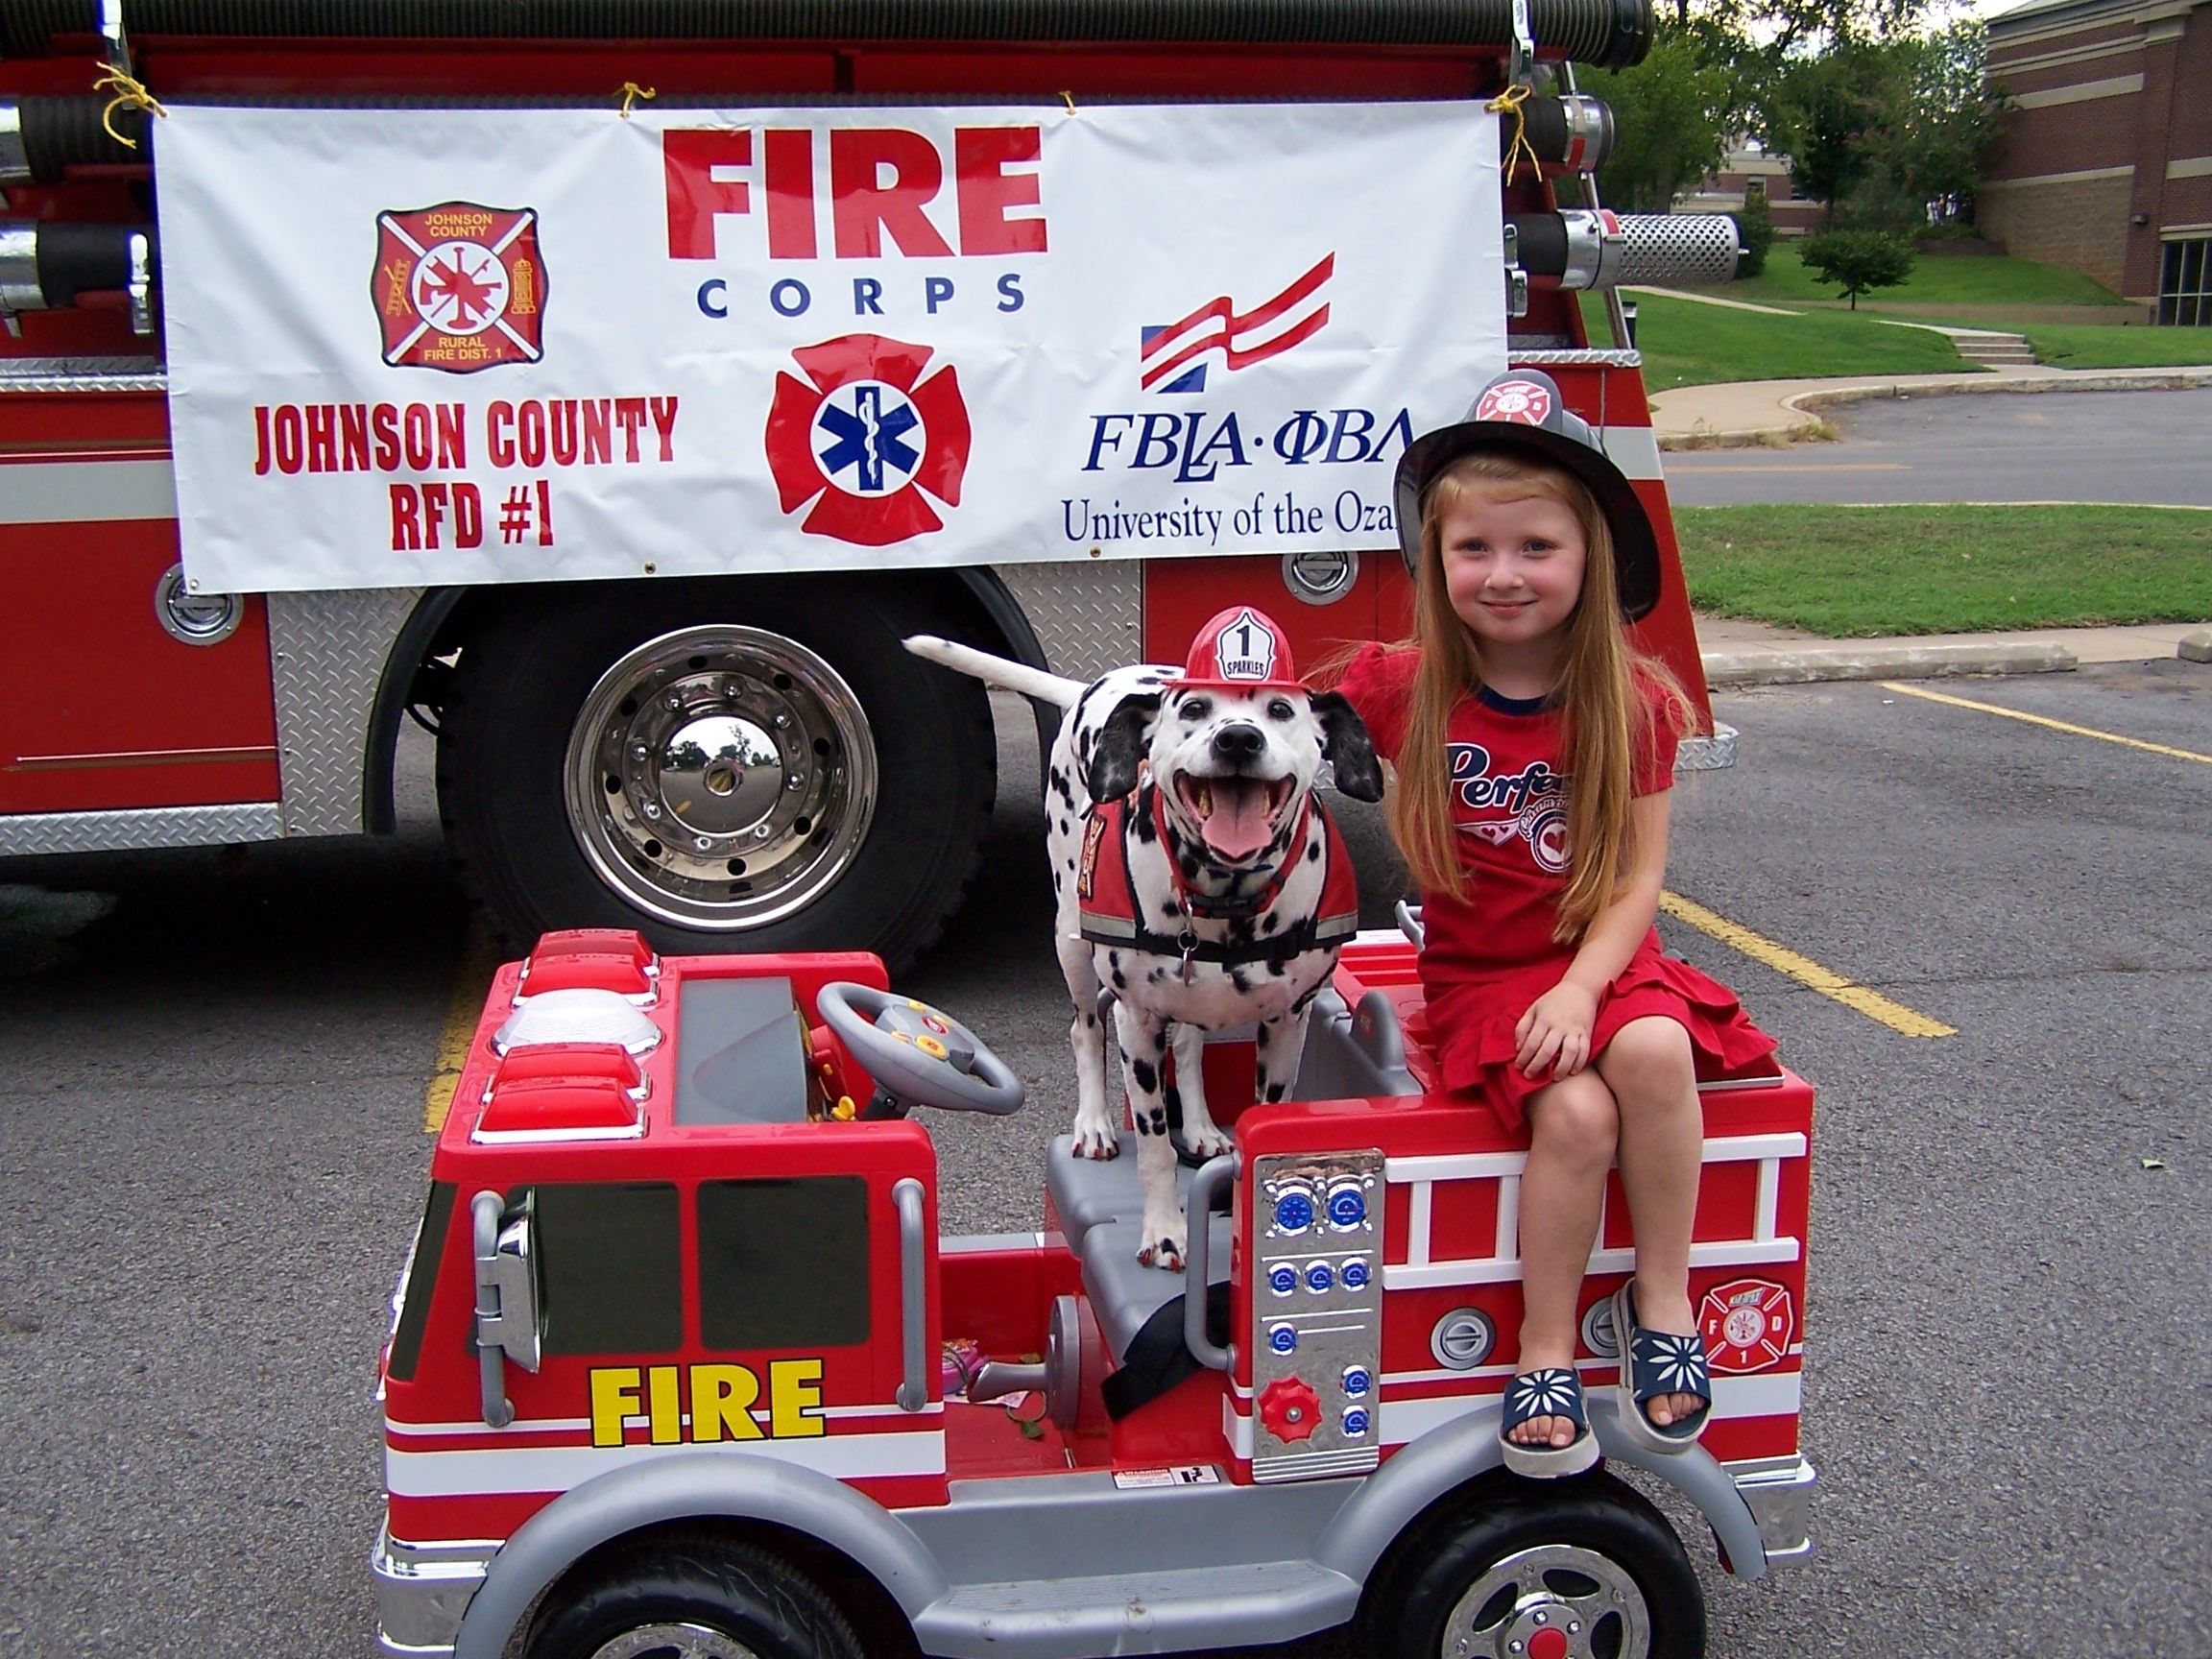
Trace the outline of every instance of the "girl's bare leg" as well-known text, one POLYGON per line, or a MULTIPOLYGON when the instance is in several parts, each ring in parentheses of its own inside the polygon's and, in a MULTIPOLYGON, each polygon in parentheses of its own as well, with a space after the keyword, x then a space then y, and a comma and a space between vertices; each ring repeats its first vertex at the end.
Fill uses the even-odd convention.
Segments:
MULTIPOLYGON (((1688 1262, 1702 1159, 1702 1118, 1689 1037, 1671 1018, 1647 1017, 1623 1025, 1595 1063, 1612 1092, 1620 1114, 1620 1166, 1636 1238, 1636 1314, 1641 1326, 1658 1332, 1687 1335, 1696 1329, 1687 1291, 1688 1262)), ((1664 1428, 1706 1404, 1694 1395, 1674 1394, 1652 1399, 1645 1407, 1652 1423, 1664 1428)))
MULTIPOLYGON (((1577 1302, 1596 1238, 1607 1173, 1614 1158, 1621 1118, 1611 1091, 1597 1073, 1587 1070, 1547 1086, 1528 1100, 1532 1144, 1520 1190, 1519 1206, 1524 1304, 1518 1371, 1573 1366, 1577 1336, 1577 1302)), ((1513 1431, 1518 1444, 1565 1447, 1575 1440, 1574 1424, 1564 1417, 1535 1417, 1513 1431)))

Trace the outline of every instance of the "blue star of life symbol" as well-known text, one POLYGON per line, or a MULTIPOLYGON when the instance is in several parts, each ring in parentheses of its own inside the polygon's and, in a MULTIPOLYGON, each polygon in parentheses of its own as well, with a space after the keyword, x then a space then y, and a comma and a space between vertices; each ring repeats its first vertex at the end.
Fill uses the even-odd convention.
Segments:
POLYGON ((834 390, 822 403, 815 420, 817 464, 830 482, 857 496, 878 496, 902 489, 922 463, 924 435, 922 418, 904 393, 885 382, 869 380, 851 382, 834 390))

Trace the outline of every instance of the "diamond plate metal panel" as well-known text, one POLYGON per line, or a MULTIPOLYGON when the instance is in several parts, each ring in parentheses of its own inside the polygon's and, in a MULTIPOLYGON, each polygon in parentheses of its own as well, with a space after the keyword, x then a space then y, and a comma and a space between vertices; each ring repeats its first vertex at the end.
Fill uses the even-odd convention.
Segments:
POLYGON ((1088 683, 1111 668, 1142 661, 1142 565, 1134 561, 1076 561, 996 566, 996 572, 1034 627, 1052 672, 1088 683))
POLYGON ((0 855, 36 855, 240 843, 278 838, 282 830, 276 803, 242 804, 0 816, 0 855))
POLYGON ((1734 727, 1716 721, 1712 736, 1694 735, 1681 739, 1674 767, 1677 772, 1718 770, 1732 766, 1736 762, 1739 733, 1734 727))
POLYGON ((0 393, 157 392, 166 390, 166 374, 153 357, 25 357, 0 360, 0 393))
POLYGON ((393 643, 421 595, 419 588, 267 594, 284 836, 354 833, 364 830, 364 778, 367 731, 377 685, 393 643))

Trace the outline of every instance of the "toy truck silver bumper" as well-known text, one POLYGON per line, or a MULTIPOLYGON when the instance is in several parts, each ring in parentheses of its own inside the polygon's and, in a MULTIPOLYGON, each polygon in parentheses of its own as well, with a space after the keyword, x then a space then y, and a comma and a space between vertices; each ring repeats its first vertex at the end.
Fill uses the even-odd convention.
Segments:
POLYGON ((1756 1522, 1769 1567, 1778 1568, 1807 1561, 1814 1551, 1809 1527, 1811 1498, 1816 1481, 1815 1471, 1805 1459, 1796 1458, 1730 1465, 1728 1471, 1756 1522))
POLYGON ((416 1545, 396 1540, 381 1527, 371 1563, 378 1613, 377 1652, 395 1659, 423 1659, 451 1655, 466 1607, 486 1576, 488 1564, 500 1547, 493 1542, 416 1545))

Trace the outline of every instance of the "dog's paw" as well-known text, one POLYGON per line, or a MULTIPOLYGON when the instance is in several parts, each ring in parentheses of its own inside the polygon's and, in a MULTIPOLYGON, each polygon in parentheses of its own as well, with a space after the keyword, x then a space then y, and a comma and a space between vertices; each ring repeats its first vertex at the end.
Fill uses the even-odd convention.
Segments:
POLYGON ((1138 1251, 1138 1259, 1142 1264, 1172 1272, 1184 1270, 1188 1239, 1185 1227, 1178 1226, 1147 1231, 1146 1241, 1138 1251))
POLYGON ((1186 1142, 1191 1154, 1202 1161, 1227 1155, 1235 1149, 1235 1139, 1229 1132, 1209 1123, 1204 1129, 1194 1134, 1186 1129, 1186 1142))
POLYGON ((1073 1155, 1080 1158, 1101 1161, 1115 1159, 1119 1151, 1118 1137, 1110 1124, 1078 1124, 1073 1129, 1072 1145, 1073 1155))

